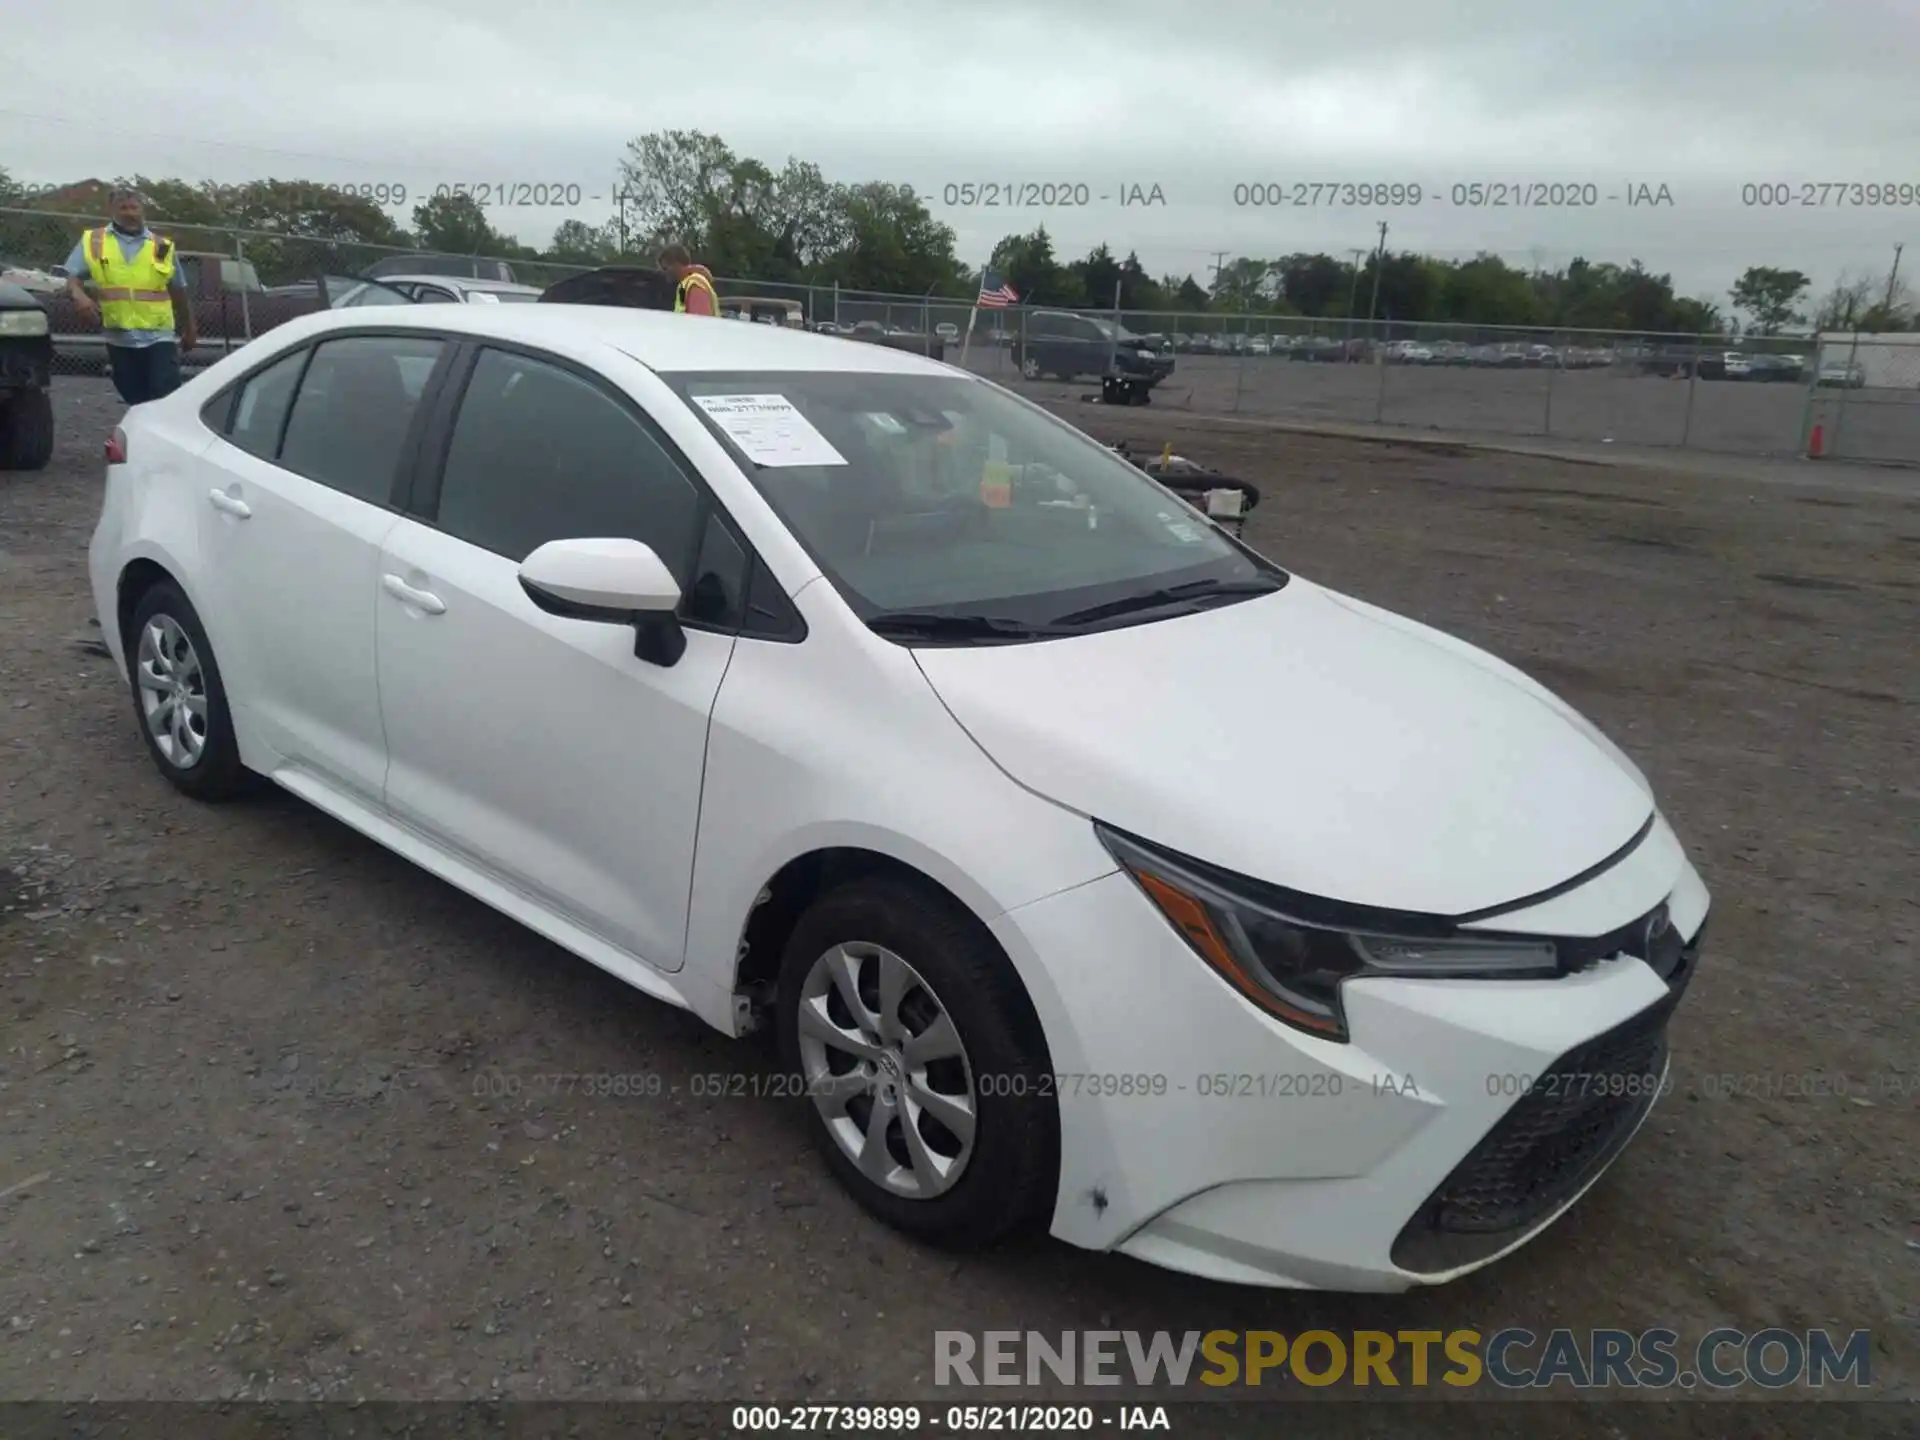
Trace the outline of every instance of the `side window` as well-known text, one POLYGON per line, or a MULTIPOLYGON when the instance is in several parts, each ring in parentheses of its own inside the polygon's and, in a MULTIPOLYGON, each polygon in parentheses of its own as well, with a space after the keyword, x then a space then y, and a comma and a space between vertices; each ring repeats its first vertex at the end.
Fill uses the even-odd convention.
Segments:
POLYGON ((649 430, 603 389, 554 364, 489 348, 479 355, 452 430, 435 521, 446 532, 518 563, 541 544, 560 538, 630 538, 649 544, 687 591, 703 505, 700 492, 649 430))
POLYGON ((268 366, 250 379, 240 388, 227 437, 232 444, 261 459, 271 461, 308 352, 303 347, 268 366))
POLYGON ((390 501, 399 464, 426 381, 443 350, 442 342, 428 337, 354 336, 320 343, 295 398, 278 462, 285 468, 371 503, 385 505, 390 501))
POLYGON ((437 287, 424 285, 416 288, 415 297, 420 303, 456 303, 456 297, 449 291, 437 287))
POLYGON ((1034 339, 1043 339, 1052 338, 1055 333, 1054 317, 1043 315, 1029 317, 1027 328, 1028 337, 1034 339))

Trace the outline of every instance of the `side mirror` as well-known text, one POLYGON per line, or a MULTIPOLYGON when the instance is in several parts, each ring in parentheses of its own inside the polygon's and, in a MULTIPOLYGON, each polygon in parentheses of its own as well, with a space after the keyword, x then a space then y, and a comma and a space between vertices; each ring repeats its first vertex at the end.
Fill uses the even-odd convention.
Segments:
POLYGON ((644 543, 628 539, 582 538, 550 541, 530 553, 519 569, 520 584, 533 603, 548 613, 566 618, 634 627, 636 657, 663 666, 673 666, 685 651, 686 640, 675 613, 682 599, 680 587, 656 553, 644 543))

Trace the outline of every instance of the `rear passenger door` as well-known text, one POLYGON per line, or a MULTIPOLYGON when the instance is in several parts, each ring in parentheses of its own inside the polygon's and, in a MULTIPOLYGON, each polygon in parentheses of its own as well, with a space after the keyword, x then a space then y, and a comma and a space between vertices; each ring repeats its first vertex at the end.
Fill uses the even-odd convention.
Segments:
POLYGON ((210 415, 219 436, 205 455, 214 482, 203 498, 201 532, 208 589, 232 636, 220 658, 246 761, 255 769, 301 773, 372 808, 379 806, 387 766, 376 689, 374 627, 380 541, 396 522, 395 487, 408 465, 447 343, 428 334, 340 334, 275 358, 234 388, 227 412, 210 415))
POLYGON ((540 352, 488 345, 471 349, 442 408, 411 511, 387 534, 379 562, 378 676, 389 759, 385 801, 392 815, 471 867, 516 891, 594 942, 667 971, 681 967, 710 714, 740 626, 750 554, 687 463, 626 394, 600 376, 540 352), (632 628, 557 617, 535 606, 519 583, 519 564, 539 545, 560 538, 628 538, 651 545, 681 585, 687 650, 671 667, 638 659, 632 628))

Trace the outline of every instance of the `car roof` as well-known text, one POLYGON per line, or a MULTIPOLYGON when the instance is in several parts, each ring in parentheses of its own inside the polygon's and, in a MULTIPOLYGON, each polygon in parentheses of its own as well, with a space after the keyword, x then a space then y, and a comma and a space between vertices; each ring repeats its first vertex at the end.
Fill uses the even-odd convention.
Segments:
POLYGON ((514 306, 387 306, 318 312, 275 328, 273 335, 313 337, 335 330, 419 328, 488 337, 540 347, 587 350, 603 346, 662 372, 795 371, 920 374, 941 377, 966 376, 969 372, 901 350, 824 335, 792 327, 729 322, 708 317, 615 306, 540 303, 514 306))

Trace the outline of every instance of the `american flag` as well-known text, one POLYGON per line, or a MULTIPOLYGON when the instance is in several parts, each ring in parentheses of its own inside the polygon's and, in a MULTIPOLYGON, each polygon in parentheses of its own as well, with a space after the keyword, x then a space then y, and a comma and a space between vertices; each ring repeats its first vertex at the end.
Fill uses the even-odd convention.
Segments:
POLYGON ((978 307, 1003 308, 1018 302, 1019 296, 1012 286, 994 269, 986 268, 983 273, 976 303, 978 307))

